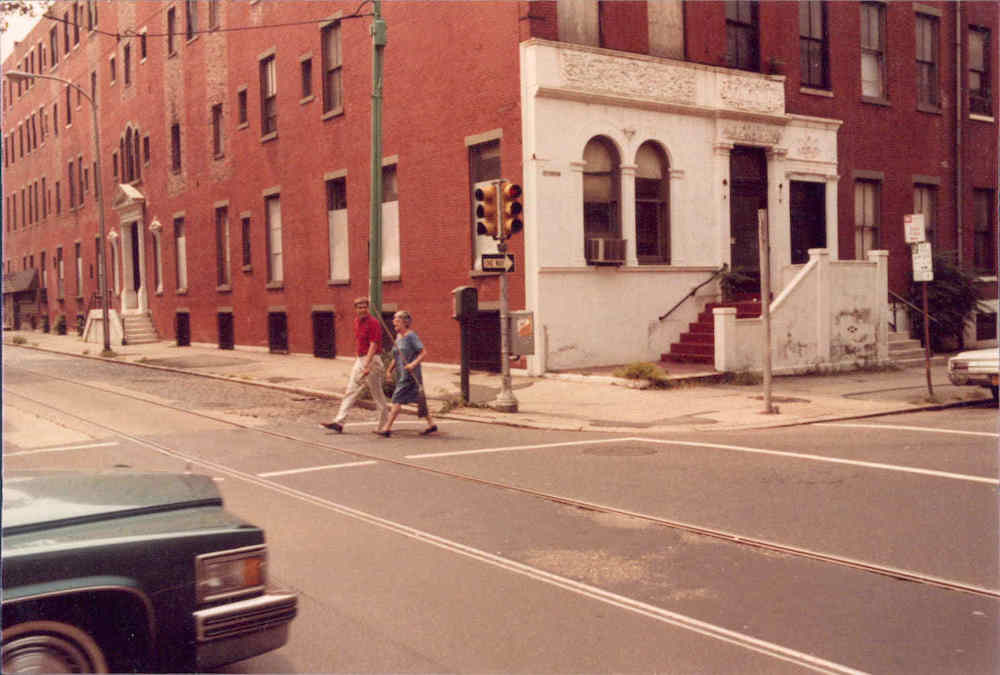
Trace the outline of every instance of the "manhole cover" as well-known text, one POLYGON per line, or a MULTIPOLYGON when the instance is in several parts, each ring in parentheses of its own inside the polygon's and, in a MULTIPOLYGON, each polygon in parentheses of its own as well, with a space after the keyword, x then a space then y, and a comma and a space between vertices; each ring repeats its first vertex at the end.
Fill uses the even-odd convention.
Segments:
POLYGON ((583 454, 599 456, 625 457, 636 456, 646 456, 655 454, 659 451, 649 447, 637 446, 600 446, 588 448, 583 450, 583 454))

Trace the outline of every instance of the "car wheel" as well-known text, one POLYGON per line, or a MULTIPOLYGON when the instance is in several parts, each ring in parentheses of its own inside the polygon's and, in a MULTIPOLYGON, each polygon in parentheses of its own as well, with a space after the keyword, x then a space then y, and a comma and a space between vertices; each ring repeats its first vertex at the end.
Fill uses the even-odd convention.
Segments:
POLYGON ((994 403, 997 403, 1000 398, 1000 391, 998 391, 998 386, 995 385, 990 387, 994 403))
POLYGON ((90 635, 71 625, 53 621, 30 621, 2 630, 2 672, 7 673, 107 673, 108 669, 102 650, 90 635))

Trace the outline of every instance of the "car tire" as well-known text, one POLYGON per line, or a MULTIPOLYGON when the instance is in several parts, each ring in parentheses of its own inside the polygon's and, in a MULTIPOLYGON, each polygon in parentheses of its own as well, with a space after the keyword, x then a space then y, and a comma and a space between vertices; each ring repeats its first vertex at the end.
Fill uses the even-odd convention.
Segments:
POLYGON ((990 387, 992 395, 993 402, 996 403, 1000 400, 1000 392, 998 386, 994 385, 990 387))
POLYGON ((72 625, 54 621, 29 621, 4 629, 2 633, 2 673, 42 672, 49 673, 108 673, 108 666, 102 650, 95 640, 87 633, 72 625))

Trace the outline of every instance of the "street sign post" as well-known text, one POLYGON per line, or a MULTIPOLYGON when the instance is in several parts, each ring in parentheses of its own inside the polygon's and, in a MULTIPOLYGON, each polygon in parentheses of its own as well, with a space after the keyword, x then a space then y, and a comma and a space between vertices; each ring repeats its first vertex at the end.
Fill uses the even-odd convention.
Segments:
POLYGON ((931 353, 927 288, 927 283, 933 281, 933 268, 932 247, 931 243, 922 240, 911 244, 911 253, 913 265, 913 281, 921 283, 922 291, 922 303, 925 356, 925 368, 929 398, 934 398, 930 367, 931 353))
POLYGON ((513 272, 515 268, 515 259, 514 254, 482 254, 481 259, 483 271, 513 272))

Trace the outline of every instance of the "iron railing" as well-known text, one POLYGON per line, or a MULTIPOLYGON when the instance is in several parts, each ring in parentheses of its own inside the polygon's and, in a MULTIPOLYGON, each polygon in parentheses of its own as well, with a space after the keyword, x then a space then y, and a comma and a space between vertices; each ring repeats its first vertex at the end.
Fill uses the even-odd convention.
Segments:
POLYGON ((723 263, 721 267, 713 272, 709 278, 691 289, 688 293, 669 310, 664 314, 659 317, 660 322, 666 318, 682 305, 685 301, 694 296, 696 292, 719 276, 727 272, 728 270, 728 265, 723 263))

